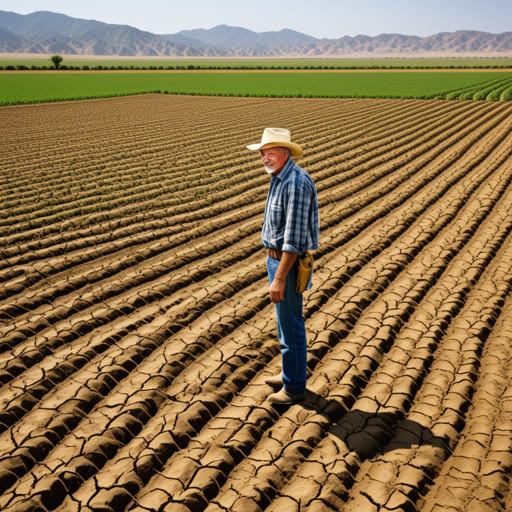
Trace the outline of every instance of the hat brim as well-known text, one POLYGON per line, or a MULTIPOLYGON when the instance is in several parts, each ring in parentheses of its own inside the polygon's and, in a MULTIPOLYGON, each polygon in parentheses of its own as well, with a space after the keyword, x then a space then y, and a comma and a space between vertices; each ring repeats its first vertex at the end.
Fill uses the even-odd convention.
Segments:
POLYGON ((245 147, 250 150, 254 150, 252 151, 276 147, 284 147, 290 150, 292 157, 302 157, 304 154, 302 148, 297 144, 290 142, 279 142, 275 143, 262 143, 252 144, 245 147))

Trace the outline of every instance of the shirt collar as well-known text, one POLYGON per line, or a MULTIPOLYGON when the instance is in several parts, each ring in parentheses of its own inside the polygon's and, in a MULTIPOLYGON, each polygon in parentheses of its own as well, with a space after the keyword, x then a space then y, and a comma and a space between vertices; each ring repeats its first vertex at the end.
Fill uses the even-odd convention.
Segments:
POLYGON ((275 176, 271 176, 276 179, 284 180, 291 169, 295 164, 291 157, 290 156, 281 171, 275 176))

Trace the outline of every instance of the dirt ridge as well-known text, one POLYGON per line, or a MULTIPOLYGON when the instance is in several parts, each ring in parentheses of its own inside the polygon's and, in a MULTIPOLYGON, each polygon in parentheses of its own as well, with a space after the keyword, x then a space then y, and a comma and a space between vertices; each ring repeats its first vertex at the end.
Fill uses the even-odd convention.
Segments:
POLYGON ((0 508, 8 512, 37 511, 284 512, 339 510, 436 512, 440 510, 505 512, 511 502, 510 479, 512 439, 509 362, 512 277, 512 107, 498 103, 397 100, 289 100, 147 96, 0 110, 5 145, 0 148, 1 190, 11 198, 0 209, 3 230, 0 239, 0 508), (308 341, 308 391, 305 403, 278 410, 266 402, 265 376, 279 371, 280 358, 259 233, 268 183, 255 156, 243 148, 261 135, 259 126, 284 124, 307 151, 301 163, 318 185, 322 241, 315 255, 314 288, 304 296, 308 341), (240 130, 226 133, 235 121, 240 130))

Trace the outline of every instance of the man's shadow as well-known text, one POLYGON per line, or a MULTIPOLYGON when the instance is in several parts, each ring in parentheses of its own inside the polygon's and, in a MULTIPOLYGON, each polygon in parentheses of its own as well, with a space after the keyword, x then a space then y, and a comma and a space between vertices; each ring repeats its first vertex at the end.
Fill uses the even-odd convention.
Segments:
POLYGON ((392 412, 369 412, 358 409, 350 409, 340 400, 324 398, 317 394, 308 390, 305 401, 300 404, 305 410, 313 410, 327 418, 332 423, 328 431, 330 435, 334 435, 344 442, 350 451, 355 452, 359 457, 361 461, 396 450, 410 449, 414 447, 428 445, 442 449, 447 456, 451 453, 448 437, 437 436, 428 428, 417 422, 405 418, 405 412, 397 409, 392 412))

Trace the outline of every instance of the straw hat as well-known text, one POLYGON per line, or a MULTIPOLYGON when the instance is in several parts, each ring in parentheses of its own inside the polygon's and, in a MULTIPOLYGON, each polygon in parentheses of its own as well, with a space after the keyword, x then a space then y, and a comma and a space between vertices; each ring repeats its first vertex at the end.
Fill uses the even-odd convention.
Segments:
POLYGON ((290 149, 292 157, 299 157, 303 156, 303 150, 299 145, 291 142, 291 135, 289 130, 282 128, 265 128, 262 137, 261 142, 259 143, 246 146, 249 150, 258 150, 275 147, 284 147, 290 149))

